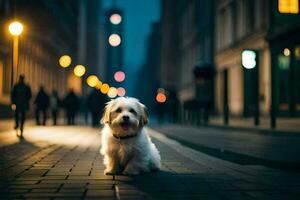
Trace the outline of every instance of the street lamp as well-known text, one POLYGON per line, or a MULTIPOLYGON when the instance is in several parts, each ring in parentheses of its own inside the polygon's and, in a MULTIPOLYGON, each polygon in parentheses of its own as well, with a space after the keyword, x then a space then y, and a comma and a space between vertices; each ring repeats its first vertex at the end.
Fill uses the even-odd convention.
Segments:
POLYGON ((64 55, 60 57, 59 62, 60 66, 64 68, 69 67, 72 61, 71 57, 68 55, 64 55))
POLYGON ((117 25, 121 23, 122 19, 121 15, 117 14, 114 14, 110 16, 110 22, 115 25, 117 25))
POLYGON ((82 77, 85 73, 86 72, 86 68, 82 65, 76 65, 73 70, 74 75, 78 77, 82 77))
POLYGON ((23 26, 20 22, 16 21, 15 21, 11 23, 10 24, 8 28, 8 29, 10 33, 13 37, 13 47, 12 64, 11 81, 11 86, 13 86, 14 80, 14 70, 17 69, 18 65, 18 56, 19 36, 22 34, 23 30, 23 26))
POLYGON ((91 87, 96 87, 98 83, 99 85, 100 81, 96 75, 91 75, 89 76, 88 76, 86 80, 87 84, 91 87))
POLYGON ((121 37, 117 34, 112 34, 110 35, 108 40, 110 45, 114 47, 116 47, 120 45, 121 43, 121 37))
POLYGON ((122 71, 117 71, 114 75, 114 77, 115 81, 120 82, 124 81, 125 79, 125 73, 122 71))
POLYGON ((115 98, 117 95, 117 89, 114 87, 110 87, 107 94, 109 98, 115 98))

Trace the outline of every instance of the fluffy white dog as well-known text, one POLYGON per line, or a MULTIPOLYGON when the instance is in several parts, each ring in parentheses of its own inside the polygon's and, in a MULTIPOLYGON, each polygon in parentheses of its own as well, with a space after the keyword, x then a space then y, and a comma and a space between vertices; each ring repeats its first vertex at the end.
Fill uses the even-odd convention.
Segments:
POLYGON ((146 107, 135 98, 123 97, 118 98, 108 102, 105 108, 102 120, 101 120, 105 127, 102 130, 102 144, 100 152, 104 157, 104 163, 106 167, 104 174, 109 175, 122 173, 129 175, 135 175, 146 172, 159 170, 161 165, 159 152, 154 144, 153 144, 144 127, 148 121, 148 117, 146 107))

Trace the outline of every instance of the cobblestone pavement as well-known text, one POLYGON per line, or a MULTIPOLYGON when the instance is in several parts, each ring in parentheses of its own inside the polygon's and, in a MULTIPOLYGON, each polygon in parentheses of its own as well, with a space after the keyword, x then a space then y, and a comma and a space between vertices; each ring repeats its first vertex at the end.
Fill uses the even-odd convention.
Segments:
POLYGON ((288 172, 257 166, 245 166, 232 163, 195 151, 167 138, 154 130, 149 131, 160 151, 162 156, 162 168, 160 172, 134 176, 107 176, 103 175, 102 157, 99 153, 100 135, 98 130, 85 127, 32 127, 25 130, 25 141, 18 141, 13 131, 4 132, 0 134, 1 143, 0 152, 0 199, 128 199, 132 200, 137 199, 228 199, 299 199, 300 193, 300 172, 288 172))

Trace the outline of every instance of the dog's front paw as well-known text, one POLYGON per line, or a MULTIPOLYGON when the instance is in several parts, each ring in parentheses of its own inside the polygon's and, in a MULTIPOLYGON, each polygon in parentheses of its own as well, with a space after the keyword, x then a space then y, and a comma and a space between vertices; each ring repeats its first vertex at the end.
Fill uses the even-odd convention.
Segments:
POLYGON ((116 170, 106 169, 104 171, 104 175, 116 175, 117 173, 117 171, 116 170))

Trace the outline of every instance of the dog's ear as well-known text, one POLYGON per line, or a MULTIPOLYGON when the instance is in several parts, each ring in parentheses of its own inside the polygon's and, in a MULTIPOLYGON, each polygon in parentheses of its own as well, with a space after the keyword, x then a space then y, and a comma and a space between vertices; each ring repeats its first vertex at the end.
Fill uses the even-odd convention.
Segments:
POLYGON ((111 106, 113 102, 112 100, 108 102, 107 102, 105 107, 104 108, 103 115, 101 121, 102 124, 105 124, 110 123, 111 119, 110 118, 110 114, 111 106))
POLYGON ((146 125, 148 123, 148 119, 149 113, 148 115, 148 110, 145 105, 144 105, 141 103, 139 103, 142 109, 142 114, 141 121, 143 125, 146 125))

